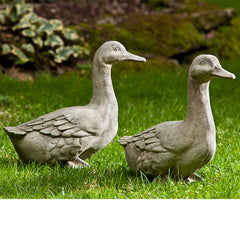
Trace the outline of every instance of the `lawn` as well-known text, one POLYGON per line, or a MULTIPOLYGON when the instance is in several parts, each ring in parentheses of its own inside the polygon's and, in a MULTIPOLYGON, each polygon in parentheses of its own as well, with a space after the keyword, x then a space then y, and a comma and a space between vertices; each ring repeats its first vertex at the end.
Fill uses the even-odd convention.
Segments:
POLYGON ((214 159, 198 172, 204 179, 204 181, 187 184, 169 179, 165 184, 150 181, 142 174, 136 175, 131 172, 126 162, 123 148, 118 143, 118 139, 124 135, 133 135, 160 122, 172 120, 180 120, 185 118, 187 106, 187 69, 180 68, 174 71, 165 70, 156 68, 150 61, 145 63, 120 63, 113 66, 112 73, 113 83, 119 105, 119 128, 118 133, 112 142, 107 147, 96 154, 88 160, 92 167, 83 169, 71 169, 59 166, 51 167, 45 165, 25 164, 21 163, 8 137, 3 131, 2 126, 14 126, 60 108, 70 106, 87 104, 91 96, 91 76, 90 69, 83 74, 77 73, 66 73, 61 76, 57 77, 42 73, 34 82, 22 82, 0 74, 0 87, 1 125, 0 133, 1 139, 0 152, 0 198, 131 198, 184 198, 240 198, 240 192, 240 125, 240 106, 239 97, 240 87, 238 78, 240 61, 222 62, 224 68, 236 74, 237 80, 216 79, 211 82, 210 87, 211 104, 217 131, 217 149, 214 159))

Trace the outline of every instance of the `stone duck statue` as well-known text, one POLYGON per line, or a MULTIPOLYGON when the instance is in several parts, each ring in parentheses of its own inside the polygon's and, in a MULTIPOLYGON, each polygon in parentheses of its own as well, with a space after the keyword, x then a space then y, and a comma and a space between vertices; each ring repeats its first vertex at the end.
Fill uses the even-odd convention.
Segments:
POLYGON ((179 177, 190 182, 203 179, 195 172, 211 161, 215 153, 216 145, 216 137, 214 121, 211 110, 209 96, 209 83, 212 78, 217 77, 235 79, 235 75, 223 69, 215 56, 211 55, 199 55, 193 61, 189 69, 188 92, 188 110, 186 119, 182 121, 172 121, 161 123, 133 136, 124 136, 118 141, 125 149, 125 153, 127 161, 132 171, 136 172, 141 171, 148 176, 156 177, 160 175, 163 181, 170 175, 173 177, 179 177))
POLYGON ((108 145, 117 133, 118 125, 118 106, 113 87, 111 77, 111 70, 112 64, 126 60, 141 61, 146 62, 145 58, 129 53, 122 44, 116 41, 109 41, 100 46, 94 56, 92 67, 92 86, 93 90, 91 100, 89 104, 85 106, 80 106, 68 107, 57 110, 15 127, 5 127, 4 129, 10 138, 20 158, 24 162, 35 162, 53 164, 57 162, 64 162, 70 167, 76 168, 90 165, 84 161, 98 151, 108 145))

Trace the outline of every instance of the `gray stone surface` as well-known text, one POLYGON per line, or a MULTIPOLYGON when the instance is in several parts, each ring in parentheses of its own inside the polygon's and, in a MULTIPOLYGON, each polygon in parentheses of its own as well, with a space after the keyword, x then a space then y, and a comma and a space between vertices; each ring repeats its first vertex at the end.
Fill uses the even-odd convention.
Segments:
POLYGON ((124 46, 118 42, 114 41, 110 41, 103 44, 96 52, 93 60, 92 71, 92 83, 93 91, 91 100, 89 104, 85 106, 77 106, 64 108, 39 117, 33 120, 15 127, 5 127, 4 129, 9 136, 21 160, 25 162, 36 162, 53 164, 60 161, 65 162, 71 167, 77 167, 88 166, 85 160, 95 153, 109 144, 117 132, 118 126, 118 106, 111 80, 111 70, 112 64, 125 60, 146 61, 146 59, 127 52, 124 46))
POLYGON ((119 143, 124 146, 127 161, 131 169, 135 172, 140 170, 146 175, 166 177, 169 173, 190 181, 201 178, 194 172, 201 168, 211 160, 215 154, 216 144, 216 137, 215 126, 210 105, 209 92, 209 83, 211 79, 217 77, 235 79, 235 75, 223 69, 215 56, 209 55, 200 55, 193 60, 189 70, 188 91, 188 112, 185 121, 173 121, 161 123, 133 136, 125 136, 120 139, 119 143))

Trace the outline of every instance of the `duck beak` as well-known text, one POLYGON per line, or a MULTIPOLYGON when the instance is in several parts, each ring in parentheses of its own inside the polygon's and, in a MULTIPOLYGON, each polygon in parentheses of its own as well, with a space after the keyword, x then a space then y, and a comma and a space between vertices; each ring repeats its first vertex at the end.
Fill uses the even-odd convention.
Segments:
POLYGON ((143 57, 138 56, 133 54, 129 52, 127 52, 126 55, 126 59, 124 60, 128 60, 137 61, 146 62, 146 59, 143 57))
POLYGON ((237 78, 236 77, 233 73, 231 73, 224 69, 220 66, 215 66, 211 74, 213 76, 224 78, 233 79, 237 78))

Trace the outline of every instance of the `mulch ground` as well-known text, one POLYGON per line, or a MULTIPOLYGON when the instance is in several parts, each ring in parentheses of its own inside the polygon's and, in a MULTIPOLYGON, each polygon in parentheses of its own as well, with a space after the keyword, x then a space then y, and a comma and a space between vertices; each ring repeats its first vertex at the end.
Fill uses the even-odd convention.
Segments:
MULTIPOLYGON (((132 12, 140 12, 146 14, 152 11, 140 0, 127 1, 121 0, 115 1, 117 0, 112 0, 86 1, 82 0, 76 1, 70 1, 56 0, 52 2, 54 3, 49 3, 46 1, 42 3, 35 3, 34 6, 36 13, 41 16, 48 19, 61 19, 66 26, 71 25, 77 25, 83 22, 88 22, 96 19, 102 16, 109 15, 117 17, 121 15, 126 15, 132 12)), ((31 3, 34 1, 26 1, 31 3)))

